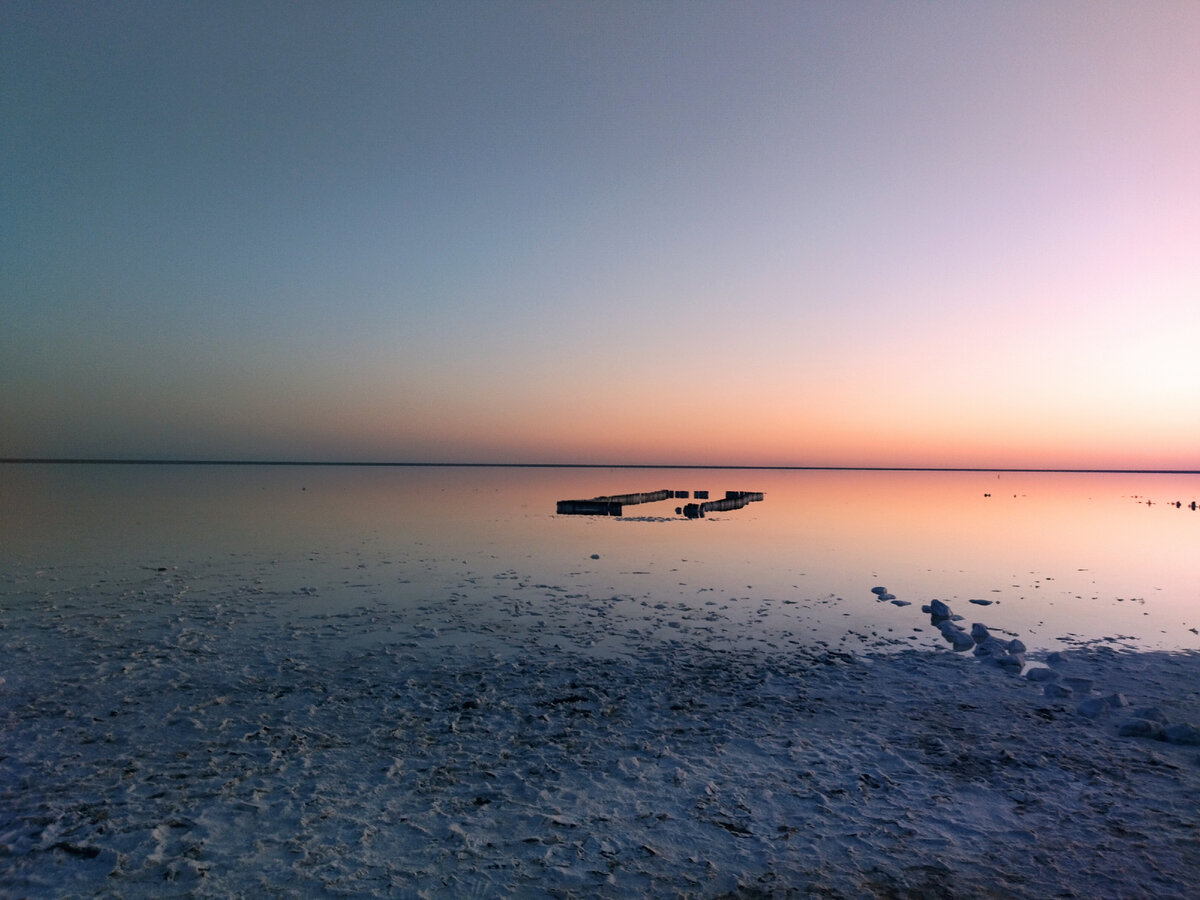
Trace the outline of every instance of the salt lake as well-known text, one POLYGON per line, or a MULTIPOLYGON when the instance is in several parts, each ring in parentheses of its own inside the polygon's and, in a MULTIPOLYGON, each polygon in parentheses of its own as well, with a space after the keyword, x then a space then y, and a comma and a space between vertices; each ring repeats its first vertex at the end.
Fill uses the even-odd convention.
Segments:
POLYGON ((1200 477, 1183 475, 583 468, 44 465, 0 465, 0 889, 24 897, 528 897, 1193 896, 1200 887, 1200 556, 1200 477), (1021 653, 1015 669, 952 647, 925 608, 935 599, 1021 653), (557 501, 661 490, 690 496, 624 506, 621 516, 558 515, 557 501), (698 492, 761 491, 763 499, 694 519, 678 513, 698 492))
POLYGON ((551 602, 570 608, 573 598, 654 601, 643 613, 624 616, 623 627, 649 633, 667 619, 671 638, 706 639, 696 614, 717 611, 735 627, 726 640, 924 644, 938 637, 920 622, 919 607, 937 597, 1022 638, 1030 648, 1054 648, 1064 641, 1111 639, 1143 649, 1200 648, 1200 513, 1188 507, 1200 496, 1200 475, 440 467, 8 466, 0 468, 5 590, 74 589, 102 571, 114 577, 163 570, 188 573, 194 591, 209 582, 241 585, 316 611, 336 612, 366 603, 412 612, 446 595, 508 613, 506 604, 551 602), (556 515, 556 500, 662 489, 723 497, 727 490, 762 491, 765 499, 740 509, 688 520, 675 511, 692 498, 626 506, 621 517, 556 515), (903 606, 879 601, 873 586, 885 586, 903 606))

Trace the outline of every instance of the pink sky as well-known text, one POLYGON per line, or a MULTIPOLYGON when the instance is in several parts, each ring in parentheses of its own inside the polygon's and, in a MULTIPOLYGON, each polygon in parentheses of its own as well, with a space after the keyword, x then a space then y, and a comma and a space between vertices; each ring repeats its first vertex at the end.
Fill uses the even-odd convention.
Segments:
POLYGON ((1200 62, 1200 6, 1194 3, 620 4, 381 4, 272 6, 11 4, 6 18, 0 222, 0 456, 741 464, 1200 468, 1200 62))

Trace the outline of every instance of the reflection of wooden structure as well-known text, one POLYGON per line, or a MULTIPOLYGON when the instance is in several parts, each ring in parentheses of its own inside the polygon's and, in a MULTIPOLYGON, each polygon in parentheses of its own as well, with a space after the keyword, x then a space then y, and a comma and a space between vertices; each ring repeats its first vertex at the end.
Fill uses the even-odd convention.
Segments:
MULTIPOLYGON (((561 515, 590 515, 621 516, 625 505, 634 505, 676 498, 687 499, 689 491, 660 490, 659 491, 603 496, 588 499, 566 500, 557 501, 557 513, 561 515)), ((680 513, 689 518, 703 517, 707 512, 726 511, 739 509, 751 502, 763 500, 763 492, 726 491, 724 499, 708 501, 709 491, 697 490, 692 492, 697 499, 705 499, 704 503, 690 503, 682 508, 676 508, 676 514, 680 513)))

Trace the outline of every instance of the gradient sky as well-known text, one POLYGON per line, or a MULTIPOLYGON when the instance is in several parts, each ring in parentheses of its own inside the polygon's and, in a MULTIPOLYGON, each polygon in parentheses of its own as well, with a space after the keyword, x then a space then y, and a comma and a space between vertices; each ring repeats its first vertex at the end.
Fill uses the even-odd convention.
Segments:
POLYGON ((0 456, 817 465, 1200 467, 1200 2, 459 3, 271 2, 7 3, 0 10, 0 456))

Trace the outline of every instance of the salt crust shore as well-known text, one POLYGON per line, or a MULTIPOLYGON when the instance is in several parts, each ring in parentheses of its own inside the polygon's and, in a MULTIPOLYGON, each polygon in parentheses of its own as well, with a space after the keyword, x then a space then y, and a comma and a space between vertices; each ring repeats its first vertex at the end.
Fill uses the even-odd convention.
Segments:
MULTIPOLYGON (((470 604, 434 602, 417 613, 374 603, 327 614, 247 584, 202 585, 175 571, 48 589, 34 576, 10 576, 0 623, 0 894, 19 897, 857 897, 1200 897, 1200 748, 1117 735, 1125 710, 1081 717, 1078 700, 1047 700, 1038 684, 938 646, 853 655, 818 645, 775 650, 646 632, 603 640, 618 597, 509 610, 509 627, 470 604), (579 641, 581 621, 594 639, 579 641)), ((1058 665, 1064 676, 1093 679, 1096 697, 1120 691, 1135 708, 1157 706, 1171 721, 1200 723, 1200 653, 1139 653, 1098 645, 1070 648, 1058 665)))

